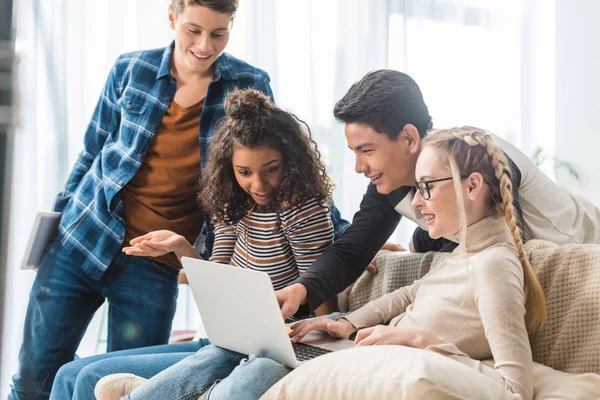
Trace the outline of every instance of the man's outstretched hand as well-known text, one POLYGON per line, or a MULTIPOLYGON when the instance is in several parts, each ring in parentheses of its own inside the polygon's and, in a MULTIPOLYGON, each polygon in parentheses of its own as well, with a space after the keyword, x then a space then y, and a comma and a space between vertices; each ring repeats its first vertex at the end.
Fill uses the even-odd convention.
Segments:
POLYGON ((307 297, 307 292, 305 287, 302 284, 296 283, 275 292, 284 320, 295 314, 298 310, 301 304, 306 303, 307 297))

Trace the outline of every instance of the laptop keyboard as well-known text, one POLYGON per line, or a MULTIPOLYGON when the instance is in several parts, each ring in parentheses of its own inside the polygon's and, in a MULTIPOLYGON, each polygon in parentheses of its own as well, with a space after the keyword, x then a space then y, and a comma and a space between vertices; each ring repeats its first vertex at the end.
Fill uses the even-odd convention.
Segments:
POLYGON ((309 360, 318 356, 326 354, 331 352, 331 350, 326 349, 311 345, 299 342, 292 344, 296 357, 296 359, 300 362, 309 360))

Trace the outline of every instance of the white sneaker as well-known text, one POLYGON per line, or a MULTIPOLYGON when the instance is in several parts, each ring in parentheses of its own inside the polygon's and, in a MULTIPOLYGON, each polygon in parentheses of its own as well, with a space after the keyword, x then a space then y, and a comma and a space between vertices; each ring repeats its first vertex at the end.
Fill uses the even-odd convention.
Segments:
POLYGON ((94 394, 97 400, 119 400, 128 394, 136 388, 148 380, 129 373, 118 373, 116 374, 107 375, 98 381, 95 387, 94 394))

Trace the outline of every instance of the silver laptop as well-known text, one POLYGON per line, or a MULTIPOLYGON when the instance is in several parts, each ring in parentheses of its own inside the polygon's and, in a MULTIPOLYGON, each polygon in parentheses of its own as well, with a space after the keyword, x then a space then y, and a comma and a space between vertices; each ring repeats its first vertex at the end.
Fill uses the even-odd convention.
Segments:
POLYGON ((295 368, 303 361, 328 352, 355 346, 352 341, 334 339, 325 334, 311 332, 299 343, 292 345, 268 274, 261 272, 219 264, 197 259, 182 257, 182 263, 208 337, 214 345, 244 354, 254 354, 272 359, 291 368, 295 368))

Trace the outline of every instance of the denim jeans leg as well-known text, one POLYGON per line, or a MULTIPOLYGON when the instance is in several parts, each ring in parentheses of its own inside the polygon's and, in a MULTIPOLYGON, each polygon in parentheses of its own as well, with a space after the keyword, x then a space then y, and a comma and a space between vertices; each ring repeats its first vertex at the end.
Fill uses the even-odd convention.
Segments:
POLYGON ((198 352, 156 375, 147 382, 130 393, 129 398, 133 400, 195 400, 203 393, 216 381, 227 377, 241 361, 248 356, 211 345, 202 348, 198 352))
POLYGON ((75 360, 63 366, 57 373, 49 400, 61 400, 68 399, 79 400, 86 399, 95 400, 93 392, 96 384, 102 377, 115 373, 131 373, 148 379, 186 357, 193 354, 202 347, 211 343, 206 338, 197 341, 175 344, 147 347, 113 352, 75 360))
POLYGON ((118 275, 106 282, 104 294, 109 302, 108 335, 107 351, 114 351, 149 346, 166 344, 169 338, 173 319, 175 313, 178 290, 178 279, 179 271, 175 268, 160 264, 146 258, 129 256, 121 254, 115 258, 114 265, 122 270, 118 275))
POLYGON ((240 364, 233 371, 228 377, 222 380, 212 387, 206 395, 204 400, 257 400, 272 386, 278 381, 287 375, 292 370, 277 362, 267 358, 251 355, 246 359, 242 360, 240 364))
POLYGON ((23 340, 19 355, 19 365, 17 373, 13 377, 13 386, 8 400, 38 399, 43 400, 48 398, 56 372, 64 364, 73 360, 77 348, 94 312, 100 307, 104 300, 100 292, 99 282, 91 280, 81 268, 76 255, 69 254, 59 241, 54 241, 47 249, 31 290, 25 321, 23 340))

